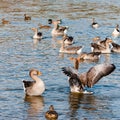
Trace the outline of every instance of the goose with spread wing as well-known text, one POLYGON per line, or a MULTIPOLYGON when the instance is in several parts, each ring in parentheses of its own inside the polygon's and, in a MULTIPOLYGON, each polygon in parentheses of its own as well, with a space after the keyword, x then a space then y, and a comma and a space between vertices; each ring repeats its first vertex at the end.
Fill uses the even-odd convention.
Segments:
POLYGON ((106 63, 102 63, 104 64, 99 64, 90 68, 87 72, 79 74, 78 72, 79 71, 71 67, 63 67, 62 69, 63 73, 69 77, 69 81, 70 89, 71 92, 83 93, 85 92, 85 88, 86 86, 90 88, 94 86, 93 85, 97 83, 101 78, 108 75, 114 71, 116 67, 115 66, 114 64, 106 63))
POLYGON ((41 72, 35 69, 31 69, 29 73, 30 77, 35 81, 29 81, 23 80, 23 87, 26 95, 33 96, 38 96, 42 94, 45 90, 45 84, 44 83, 38 76, 42 74, 41 72))

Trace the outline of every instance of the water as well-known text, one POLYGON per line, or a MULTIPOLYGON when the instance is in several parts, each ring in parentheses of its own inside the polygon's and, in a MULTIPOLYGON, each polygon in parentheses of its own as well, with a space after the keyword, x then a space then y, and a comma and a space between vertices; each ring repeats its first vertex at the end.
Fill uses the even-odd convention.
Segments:
POLYGON ((120 38, 113 38, 111 34, 114 28, 120 21, 119 13, 120 9, 120 2, 116 0, 112 1, 96 0, 87 1, 83 0, 64 0, 61 2, 60 0, 32 1, 15 0, 5 1, 0 1, 0 19, 4 18, 10 21, 10 24, 4 24, 0 23, 0 77, 1 75, 0 82, 1 80, 0 89, 0 119, 3 120, 9 119, 16 120, 45 120, 44 114, 48 109, 48 108, 52 103, 54 105, 55 109, 59 114, 59 120, 116 120, 120 119, 119 108, 120 110, 120 102, 119 100, 120 96, 119 91, 120 85, 119 78, 120 60, 119 62, 120 55, 116 54, 102 55, 100 59, 97 63, 93 63, 85 62, 80 65, 79 72, 87 71, 90 67, 95 65, 99 63, 108 62, 114 63, 116 66, 116 70, 111 74, 99 81, 93 88, 89 89, 95 93, 92 95, 86 95, 72 94, 70 93, 67 78, 61 71, 61 68, 65 66, 72 66, 73 64, 68 58, 76 55, 59 54, 60 45, 56 44, 52 39, 51 34, 51 29, 48 30, 42 29, 39 31, 43 32, 44 37, 45 38, 36 44, 35 44, 32 38, 33 34, 32 27, 38 27, 38 24, 46 25, 49 18, 58 19, 62 19, 62 25, 66 25, 70 27, 68 34, 73 36, 75 41, 75 45, 84 45, 83 51, 90 52, 90 43, 92 42, 92 38, 96 36, 100 36, 103 40, 106 37, 111 37, 115 42, 120 43, 119 40, 120 38), (22 80, 30 80, 29 71, 31 68, 35 68, 39 70, 43 73, 41 77, 45 83, 46 89, 42 96, 38 97, 25 97, 23 90, 22 84, 22 80), (99 22, 100 28, 96 29, 92 29, 90 25, 93 17, 99 22), (24 12, 32 17, 32 21, 24 21, 24 12))

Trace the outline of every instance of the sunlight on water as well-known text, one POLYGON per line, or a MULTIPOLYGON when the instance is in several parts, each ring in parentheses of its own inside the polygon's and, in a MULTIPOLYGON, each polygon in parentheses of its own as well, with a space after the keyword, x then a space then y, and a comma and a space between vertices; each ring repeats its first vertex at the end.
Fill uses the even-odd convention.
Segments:
POLYGON ((0 2, 0 16, 1 20, 0 25, 0 69, 1 82, 0 89, 0 107, 1 119, 4 120, 10 119, 27 120, 45 120, 44 116, 50 105, 54 105, 55 109, 59 115, 59 120, 116 120, 120 119, 119 111, 120 107, 119 97, 120 99, 119 90, 120 87, 119 82, 119 74, 120 64, 119 57, 120 59, 119 53, 102 54, 100 60, 96 62, 89 62, 87 61, 80 64, 79 72, 85 72, 91 67, 99 63, 108 62, 114 63, 116 65, 116 69, 113 73, 108 76, 103 78, 93 88, 87 89, 93 92, 93 94, 89 95, 78 94, 70 93, 69 85, 67 78, 62 72, 61 68, 67 66, 73 66, 73 62, 69 60, 71 56, 72 57, 77 57, 77 55, 65 54, 59 53, 60 46, 57 42, 58 39, 61 40, 61 37, 57 38, 56 40, 52 39, 51 32, 53 26, 51 24, 49 29, 39 29, 39 31, 43 33, 43 39, 39 41, 32 38, 35 33, 30 29, 37 26, 38 29, 40 24, 45 25, 49 25, 47 20, 51 18, 55 20, 62 19, 62 26, 69 26, 68 35, 73 36, 75 41, 74 44, 75 46, 80 45, 84 46, 83 52, 91 52, 90 44, 95 36, 100 36, 102 40, 108 37, 113 39, 116 43, 120 44, 119 37, 117 38, 112 37, 111 34, 114 29, 116 25, 120 23, 119 10, 120 2, 116 0, 112 0, 106 1, 102 0, 93 0, 89 1, 81 0, 63 0, 62 2, 59 0, 42 0, 38 1, 10 0, 11 1, 5 0, 0 2), (46 90, 42 96, 37 97, 33 97, 25 96, 23 91, 22 80, 32 80, 29 76, 29 70, 32 68, 36 68, 42 72, 42 76, 39 77, 44 81, 46 86, 46 90), (92 18, 95 18, 100 25, 98 29, 91 28, 92 18), (24 21, 24 15, 25 13, 30 16, 31 16, 31 20, 27 21, 24 21), (2 23, 2 17, 9 21, 8 25, 2 23))

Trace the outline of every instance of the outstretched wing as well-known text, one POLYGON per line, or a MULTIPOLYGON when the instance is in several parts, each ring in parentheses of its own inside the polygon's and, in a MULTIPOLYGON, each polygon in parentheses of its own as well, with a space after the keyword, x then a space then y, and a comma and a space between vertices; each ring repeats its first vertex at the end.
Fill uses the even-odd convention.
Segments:
POLYGON ((65 75, 69 76, 69 83, 71 91, 72 92, 82 92, 83 90, 83 86, 80 80, 79 75, 77 71, 78 70, 73 69, 75 68, 69 67, 63 67, 62 70, 65 75))
POLYGON ((115 65, 114 64, 106 63, 102 63, 104 64, 100 64, 93 67, 89 69, 89 70, 86 75, 88 76, 86 76, 87 78, 87 82, 86 82, 88 87, 91 87, 95 84, 103 77, 108 75, 114 71, 115 69, 115 65))

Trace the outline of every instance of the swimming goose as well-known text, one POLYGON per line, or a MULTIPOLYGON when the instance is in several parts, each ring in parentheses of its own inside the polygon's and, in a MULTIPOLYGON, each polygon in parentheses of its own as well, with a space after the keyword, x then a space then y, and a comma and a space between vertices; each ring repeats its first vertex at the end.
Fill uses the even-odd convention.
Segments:
POLYGON ((92 21, 92 25, 91 26, 96 29, 97 27, 98 29, 99 25, 96 21, 95 23, 95 18, 93 18, 92 21))
POLYGON ((61 24, 62 22, 62 20, 61 19, 53 21, 52 19, 48 19, 48 24, 54 24, 54 22, 58 22, 56 23, 61 24))
POLYGON ((120 36, 120 34, 119 25, 117 24, 113 32, 112 31, 112 36, 116 37, 120 36))
POLYGON ((2 22, 2 24, 9 24, 10 23, 7 19, 6 21, 3 17, 2 22))
POLYGON ((95 60, 99 60, 101 53, 102 52, 92 52, 88 53, 84 52, 82 53, 77 57, 80 59, 86 60, 90 60, 94 61, 95 60))
POLYGON ((91 43, 91 46, 92 52, 96 52, 107 53, 111 53, 110 44, 111 43, 113 42, 112 39, 106 38, 106 39, 97 43, 91 43))
POLYGON ((52 23, 54 27, 51 32, 52 36, 65 36, 63 35, 67 34, 68 26, 59 26, 59 22, 57 21, 55 21, 52 23))
POLYGON ((65 46, 64 40, 65 42, 66 37, 63 37, 63 38, 60 50, 59 51, 59 52, 64 53, 76 54, 80 54, 82 50, 83 47, 81 46, 65 46))
POLYGON ((87 72, 79 74, 78 72, 79 71, 71 67, 63 67, 62 69, 63 73, 69 77, 68 81, 69 79, 70 91, 72 92, 81 93, 85 94, 83 93, 90 93, 90 94, 93 92, 87 92, 85 91, 85 87, 89 87, 89 88, 93 87, 93 85, 97 83, 101 78, 108 75, 114 71, 115 70, 115 66, 114 64, 106 63, 102 63, 104 64, 99 64, 90 68, 87 72))
POLYGON ((50 105, 49 109, 45 114, 46 119, 49 120, 57 120, 58 118, 58 113, 54 110, 54 106, 52 105, 50 105))
POLYGON ((45 90, 45 85, 43 81, 39 78, 37 77, 42 74, 41 72, 35 69, 31 69, 29 73, 30 77, 35 81, 27 81, 23 80, 23 87, 26 95, 33 96, 38 96, 42 94, 45 90))
POLYGON ((111 51, 114 52, 120 53, 120 45, 118 44, 113 42, 112 44, 112 48, 111 51))
POLYGON ((24 20, 31 20, 31 17, 25 14, 24 15, 24 20))
POLYGON ((42 32, 38 32, 38 29, 36 28, 32 28, 32 29, 35 33, 33 37, 35 39, 42 39, 42 32))
POLYGON ((46 25, 39 24, 39 28, 42 29, 50 29, 51 27, 52 26, 46 25))
MULTIPOLYGON (((68 45, 72 45, 73 43, 73 37, 72 36, 64 35, 65 39, 64 42, 65 46, 68 45)), ((57 40, 57 43, 62 44, 63 40, 57 40)))

